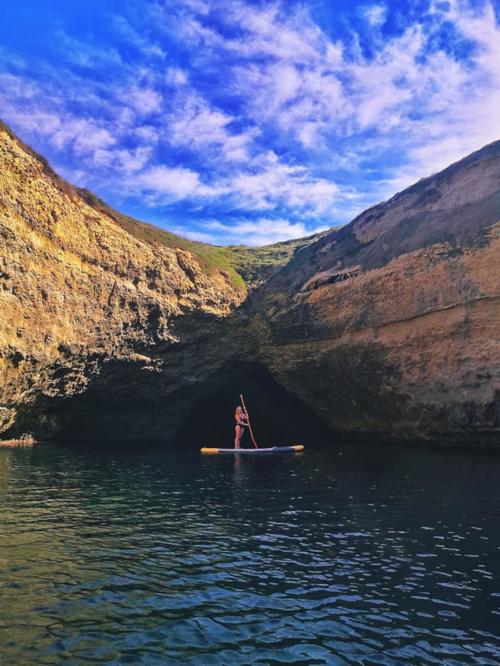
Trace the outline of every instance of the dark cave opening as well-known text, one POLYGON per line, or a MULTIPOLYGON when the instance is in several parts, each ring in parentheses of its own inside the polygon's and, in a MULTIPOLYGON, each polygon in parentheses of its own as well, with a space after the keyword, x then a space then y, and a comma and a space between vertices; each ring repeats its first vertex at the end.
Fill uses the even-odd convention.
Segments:
MULTIPOLYGON (((203 446, 232 447, 234 443, 234 414, 240 394, 244 395, 258 447, 296 444, 315 445, 332 441, 332 433, 311 410, 276 382, 268 370, 261 363, 233 361, 202 379, 184 380, 182 387, 167 394, 165 388, 169 386, 169 375, 146 373, 140 364, 123 362, 109 363, 85 392, 67 400, 41 403, 35 415, 27 415, 31 420, 26 429, 35 431, 40 439, 103 446, 114 446, 179 445, 186 449, 197 449, 203 446)), ((242 447, 253 447, 247 430, 243 436, 242 447)))
MULTIPOLYGON (((280 386, 265 367, 259 364, 240 362, 226 367, 213 375, 200 386, 195 387, 198 393, 185 420, 179 436, 179 441, 190 447, 207 446, 232 447, 234 442, 234 413, 241 393, 244 397, 255 438, 259 447, 265 447, 300 443, 306 445, 316 442, 328 442, 333 434, 310 409, 280 386)), ((242 441, 242 447, 253 447, 247 430, 242 441)))

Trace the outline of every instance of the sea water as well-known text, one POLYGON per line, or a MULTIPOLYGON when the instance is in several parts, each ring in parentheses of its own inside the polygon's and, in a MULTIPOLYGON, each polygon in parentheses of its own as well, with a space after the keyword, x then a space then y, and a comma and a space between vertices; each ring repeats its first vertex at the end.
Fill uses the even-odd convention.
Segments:
POLYGON ((0 449, 0 663, 10 664, 307 664, 500 664, 500 454, 381 446, 332 444, 307 448, 304 454, 252 458, 208 457, 166 446, 153 450, 111 448, 41 447, 30 449, 0 449))

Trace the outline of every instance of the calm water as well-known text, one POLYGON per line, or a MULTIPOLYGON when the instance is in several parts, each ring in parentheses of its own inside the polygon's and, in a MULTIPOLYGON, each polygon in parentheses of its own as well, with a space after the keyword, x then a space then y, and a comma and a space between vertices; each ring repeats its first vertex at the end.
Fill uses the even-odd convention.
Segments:
POLYGON ((158 453, 102 452, 52 448, 0 450, 0 662, 7 664, 80 664, 84 663, 139 664, 500 664, 500 455, 444 451, 422 451, 409 448, 332 447, 297 456, 239 460, 180 452, 158 453))

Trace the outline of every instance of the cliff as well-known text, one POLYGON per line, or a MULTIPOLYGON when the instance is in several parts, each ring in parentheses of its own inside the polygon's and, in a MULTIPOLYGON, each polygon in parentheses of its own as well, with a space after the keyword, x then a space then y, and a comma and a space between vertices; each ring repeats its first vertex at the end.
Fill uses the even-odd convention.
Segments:
POLYGON ((500 421, 500 141, 370 209, 349 224, 314 237, 257 249, 214 247, 188 241, 116 212, 90 193, 70 186, 4 126, 0 126, 0 436, 4 438, 30 433, 41 439, 169 439, 182 435, 191 445, 213 444, 231 435, 231 416, 235 398, 242 391, 249 395, 255 419, 273 439, 308 436, 330 437, 322 427, 349 436, 465 443, 498 443, 500 421))
POLYGON ((242 301, 246 292, 243 281, 228 261, 222 249, 191 243, 116 213, 90 194, 76 189, 58 177, 42 159, 26 146, 5 126, 0 125, 0 346, 0 433, 16 434, 28 430, 42 437, 52 437, 60 431, 61 415, 53 412, 55 405, 85 393, 109 363, 126 363, 147 373, 152 362, 148 354, 151 349, 167 349, 179 341, 178 327, 188 320, 216 321, 224 317, 242 301))
POLYGON ((317 242, 303 249, 287 266, 264 286, 254 307, 262 359, 278 382, 321 417, 332 429, 348 434, 371 435, 394 439, 428 439, 437 441, 498 443, 500 432, 500 142, 496 142, 432 177, 422 181, 359 216, 351 224, 322 236, 317 242))

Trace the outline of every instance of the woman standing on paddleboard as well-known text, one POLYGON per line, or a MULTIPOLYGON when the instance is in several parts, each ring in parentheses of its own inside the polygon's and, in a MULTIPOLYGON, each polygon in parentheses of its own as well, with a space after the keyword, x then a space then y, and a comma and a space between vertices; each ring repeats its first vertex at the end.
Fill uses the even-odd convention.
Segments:
POLYGON ((238 405, 235 411, 235 418, 236 422, 235 431, 235 435, 234 448, 240 448, 240 443, 246 426, 248 426, 248 418, 245 412, 242 407, 238 405))

